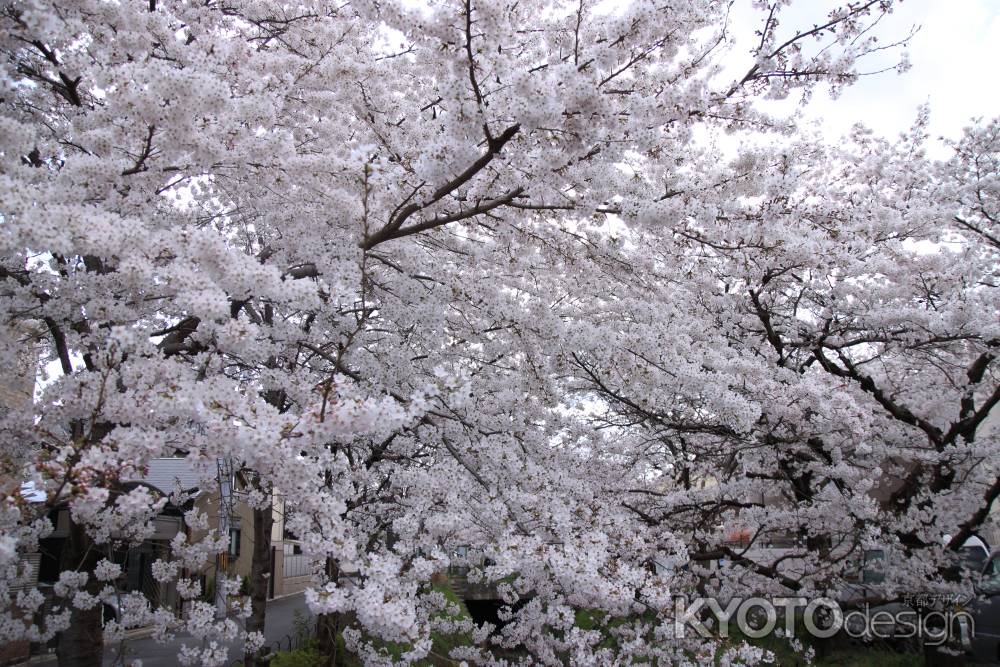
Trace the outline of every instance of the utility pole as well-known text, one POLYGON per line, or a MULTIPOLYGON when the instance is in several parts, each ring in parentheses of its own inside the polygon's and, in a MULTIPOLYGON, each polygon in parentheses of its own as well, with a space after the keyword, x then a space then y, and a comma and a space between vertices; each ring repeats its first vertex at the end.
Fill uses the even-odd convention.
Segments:
POLYGON ((227 604, 221 580, 228 569, 229 552, 228 543, 233 512, 233 490, 234 476, 232 461, 224 458, 217 459, 218 471, 219 495, 219 536, 227 538, 227 550, 216 555, 215 601, 216 609, 216 619, 221 620, 227 616, 227 604))

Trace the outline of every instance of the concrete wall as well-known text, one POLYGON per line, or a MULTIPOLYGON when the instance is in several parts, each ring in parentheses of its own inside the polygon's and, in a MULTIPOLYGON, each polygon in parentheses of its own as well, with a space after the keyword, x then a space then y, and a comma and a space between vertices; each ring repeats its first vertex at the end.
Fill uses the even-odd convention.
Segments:
POLYGON ((279 597, 303 591, 310 585, 311 575, 308 571, 306 560, 304 556, 294 554, 294 545, 286 542, 276 544, 273 550, 275 560, 274 567, 275 578, 274 585, 274 597, 279 597))
MULTIPOLYGON (((230 529, 240 529, 240 542, 239 555, 235 558, 226 558, 225 571, 228 576, 249 576, 251 567, 253 546, 253 511, 248 505, 237 498, 233 504, 233 515, 230 520, 230 529)), ((208 527, 218 531, 220 515, 220 498, 218 489, 213 489, 211 493, 202 493, 195 501, 195 507, 209 516, 208 527)), ((215 579, 215 564, 210 562, 204 572, 198 573, 204 575, 207 582, 215 579)), ((191 536, 192 542, 203 538, 207 531, 192 531, 191 536)))
POLYGON ((274 583, 273 590, 274 598, 300 592, 309 586, 311 579, 311 574, 308 570, 307 559, 300 554, 296 554, 298 541, 290 538, 285 533, 285 504, 280 495, 275 494, 273 501, 272 547, 275 561, 273 569, 274 575, 274 583))
MULTIPOLYGON (((273 595, 277 597, 300 592, 310 584, 311 576, 305 556, 296 553, 297 541, 284 538, 284 502, 276 496, 273 505, 272 548, 274 559, 272 570, 274 574, 273 595)), ((240 555, 228 561, 226 572, 231 576, 249 577, 251 569, 253 545, 253 510, 237 496, 233 506, 233 527, 239 527, 241 531, 240 555)), ((220 507, 218 490, 204 494, 196 500, 196 507, 209 515, 209 528, 218 528, 220 507)), ((215 578, 215 564, 210 564, 203 573, 207 582, 215 578)), ((192 532, 193 539, 200 539, 205 535, 205 531, 192 532)))
MULTIPOLYGON (((1000 549, 1000 501, 995 501, 988 516, 979 532, 981 536, 987 543, 991 550, 1000 549)), ((1000 427, 1000 408, 995 407, 977 431, 977 439, 996 437, 1000 427)), ((997 467, 1000 463, 994 461, 990 464, 995 475, 998 471, 997 467)))
MULTIPOLYGON (((7 369, 0 379, 0 416, 12 409, 23 409, 32 402, 36 375, 38 368, 38 349, 29 330, 25 327, 25 341, 23 350, 18 354, 16 367, 7 369)), ((30 643, 25 642, 0 642, 0 665, 8 665, 22 662, 28 658, 30 653, 30 643)), ((33 585, 37 582, 38 554, 29 554, 22 563, 25 574, 24 584, 33 585)), ((0 494, 17 494, 22 480, 14 476, 6 477, 0 480, 0 494)), ((15 604, 10 611, 15 618, 21 617, 21 611, 15 604)))

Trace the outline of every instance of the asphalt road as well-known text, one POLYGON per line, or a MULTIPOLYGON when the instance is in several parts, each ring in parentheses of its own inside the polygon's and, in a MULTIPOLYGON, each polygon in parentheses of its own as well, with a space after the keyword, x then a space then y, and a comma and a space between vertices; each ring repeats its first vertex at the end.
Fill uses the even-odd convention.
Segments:
MULTIPOLYGON (((192 645, 192 638, 188 635, 178 634, 172 641, 161 644, 150 638, 136 639, 128 641, 123 659, 119 659, 117 647, 105 647, 104 666, 129 665, 136 660, 141 660, 142 667, 174 667, 178 664, 177 655, 182 644, 192 645)), ((265 636, 269 646, 279 641, 283 650, 287 648, 289 639, 295 636, 295 613, 298 612, 308 619, 313 619, 307 607, 302 593, 290 596, 269 602, 267 608, 265 636)), ((242 658, 242 641, 229 646, 229 664, 242 658)), ((54 655, 50 660, 33 663, 34 665, 56 666, 54 655)))

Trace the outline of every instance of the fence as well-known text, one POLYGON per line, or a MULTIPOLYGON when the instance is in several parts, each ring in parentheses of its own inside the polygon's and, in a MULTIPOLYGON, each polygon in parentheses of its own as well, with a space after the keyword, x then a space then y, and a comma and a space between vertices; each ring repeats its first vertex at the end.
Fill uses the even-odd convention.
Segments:
MULTIPOLYGON (((297 649, 307 647, 312 640, 311 635, 305 634, 287 634, 271 642, 266 642, 261 653, 270 661, 278 653, 284 651, 290 652, 297 649)), ((230 667, 242 667, 244 658, 241 656, 230 662, 230 667)))
POLYGON ((283 576, 286 578, 303 576, 311 574, 310 562, 305 554, 297 555, 284 555, 283 560, 283 576))

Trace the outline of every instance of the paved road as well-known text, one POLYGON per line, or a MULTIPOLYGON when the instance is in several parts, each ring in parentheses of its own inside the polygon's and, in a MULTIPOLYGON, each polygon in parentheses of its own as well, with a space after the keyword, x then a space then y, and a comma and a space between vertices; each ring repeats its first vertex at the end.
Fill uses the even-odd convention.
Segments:
MULTIPOLYGON (((179 634, 174 640, 161 644, 150 638, 130 640, 127 644, 123 662, 118 660, 117 646, 105 648, 104 663, 106 667, 114 665, 128 665, 135 659, 142 660, 142 667, 174 667, 178 664, 177 655, 183 643, 192 644, 191 636, 179 634)), ((289 636, 295 636, 295 613, 298 612, 308 619, 312 618, 302 594, 298 594, 269 602, 267 608, 265 635, 267 642, 271 644, 280 641, 282 649, 286 648, 289 636)), ((229 662, 242 658, 242 641, 229 646, 229 662)), ((56 665, 54 657, 48 661, 36 663, 48 667, 56 665)))

